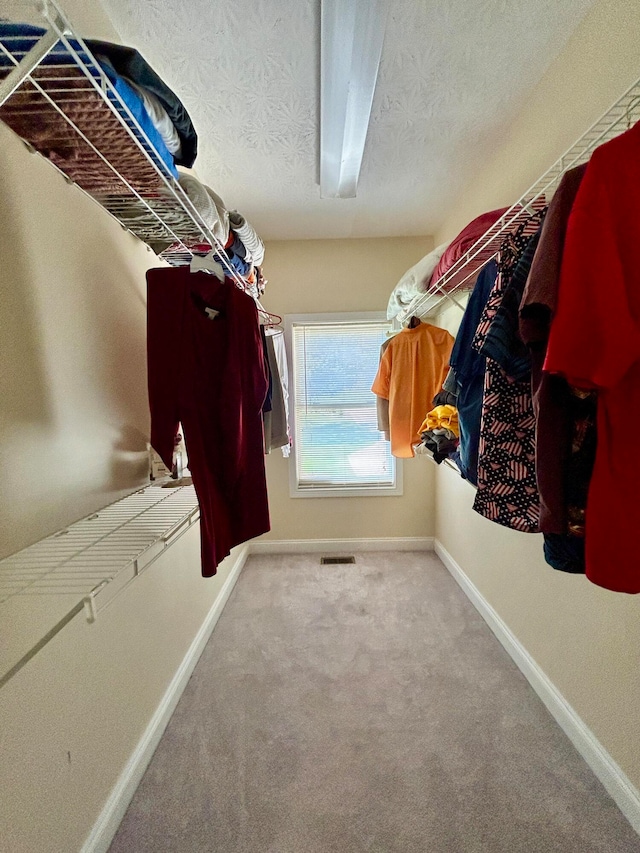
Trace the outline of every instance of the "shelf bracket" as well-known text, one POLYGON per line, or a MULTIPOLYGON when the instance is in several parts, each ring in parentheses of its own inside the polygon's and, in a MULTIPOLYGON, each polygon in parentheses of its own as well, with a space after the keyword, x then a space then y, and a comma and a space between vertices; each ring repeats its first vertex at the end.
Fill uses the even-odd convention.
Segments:
POLYGON ((96 597, 101 590, 109 583, 109 579, 105 579, 96 586, 84 597, 83 602, 86 619, 90 623, 96 622, 97 616, 96 597))

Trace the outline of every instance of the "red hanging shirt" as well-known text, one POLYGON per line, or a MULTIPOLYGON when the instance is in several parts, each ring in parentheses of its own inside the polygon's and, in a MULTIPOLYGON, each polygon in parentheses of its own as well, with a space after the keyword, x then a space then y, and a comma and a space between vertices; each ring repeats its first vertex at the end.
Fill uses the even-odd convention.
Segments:
POLYGON ((562 264, 557 314, 552 324, 544 370, 564 375, 572 385, 598 391, 598 438, 596 459, 588 497, 586 520, 586 575, 592 582, 614 591, 640 593, 640 458, 635 447, 635 432, 640 422, 640 200, 640 124, 597 149, 590 160, 569 218, 562 264))

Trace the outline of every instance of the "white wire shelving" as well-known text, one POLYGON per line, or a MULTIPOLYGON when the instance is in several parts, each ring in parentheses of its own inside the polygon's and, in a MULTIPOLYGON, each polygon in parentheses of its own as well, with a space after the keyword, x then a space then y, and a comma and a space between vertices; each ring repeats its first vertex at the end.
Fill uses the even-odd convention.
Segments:
POLYGON ((170 488, 151 485, 0 561, 0 624, 11 627, 0 644, 0 688, 6 683, 72 619, 83 611, 88 621, 92 623, 103 608, 199 519, 199 507, 193 486, 170 488))
MULTIPOLYGON (((163 260, 175 267, 189 264, 193 257, 214 250, 228 277, 255 299, 260 312, 266 314, 259 301, 260 291, 237 273, 224 252, 224 246, 199 213, 81 37, 75 33, 66 15, 54 0, 7 0, 3 19, 39 26, 45 33, 4 35, 0 39, 0 119, 21 137, 31 152, 41 154, 70 182, 87 194, 127 230, 147 244, 163 260)), ((147 487, 0 562, 0 625, 11 627, 0 643, 0 687, 4 686, 72 619, 84 612, 89 622, 199 518, 199 507, 193 486, 165 489, 156 485, 147 487)))
POLYGON ((170 265, 177 266, 189 264, 194 253, 203 254, 213 249, 217 252, 227 274, 239 287, 258 299, 258 291, 238 274, 227 258, 222 243, 209 227, 149 140, 133 114, 83 40, 73 30, 71 24, 55 0, 44 0, 38 5, 44 34, 40 36, 6 36, 0 39, 0 118, 22 138, 30 150, 42 154, 72 183, 89 195, 127 230, 142 240, 170 265), (60 152, 70 148, 73 153, 65 158, 60 152))
POLYGON ((549 202, 565 172, 574 167, 586 162, 597 147, 627 130, 640 110, 640 79, 638 79, 496 222, 457 260, 455 264, 423 293, 419 295, 394 318, 395 327, 404 325, 412 316, 433 316, 448 300, 464 310, 464 305, 455 298, 455 294, 471 289, 480 270, 491 258, 495 257, 505 236, 536 208, 542 201, 549 202))

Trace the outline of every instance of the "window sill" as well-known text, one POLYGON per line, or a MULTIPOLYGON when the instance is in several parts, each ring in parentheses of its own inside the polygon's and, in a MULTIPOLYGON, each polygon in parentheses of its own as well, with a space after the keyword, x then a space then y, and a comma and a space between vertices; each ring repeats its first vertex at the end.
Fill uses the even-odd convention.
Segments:
POLYGON ((373 487, 369 488, 360 486, 348 487, 325 487, 303 488, 298 487, 292 484, 290 488, 290 498, 349 498, 354 497, 358 498, 373 497, 388 497, 403 496, 403 490, 402 482, 397 482, 395 486, 389 487, 373 487))

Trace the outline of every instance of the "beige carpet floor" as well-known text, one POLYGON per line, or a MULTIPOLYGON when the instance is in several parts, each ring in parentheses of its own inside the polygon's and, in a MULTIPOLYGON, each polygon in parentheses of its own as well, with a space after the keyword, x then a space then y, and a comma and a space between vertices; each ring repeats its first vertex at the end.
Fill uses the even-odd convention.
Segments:
POLYGON ((640 840, 436 556, 428 553, 357 553, 355 566, 320 566, 319 555, 251 556, 187 687, 114 840, 111 853, 443 853, 640 853, 640 840))

